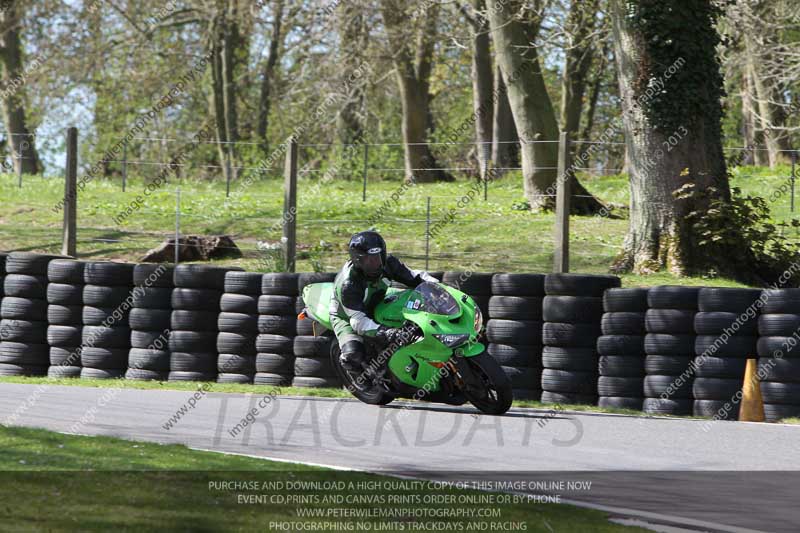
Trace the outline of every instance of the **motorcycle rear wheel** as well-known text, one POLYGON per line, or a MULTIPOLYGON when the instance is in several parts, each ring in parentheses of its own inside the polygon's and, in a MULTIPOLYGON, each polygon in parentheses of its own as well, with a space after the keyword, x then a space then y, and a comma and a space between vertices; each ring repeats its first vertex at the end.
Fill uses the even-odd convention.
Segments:
POLYGON ((475 377, 484 384, 484 394, 480 394, 473 390, 466 390, 462 391, 467 400, 484 413, 496 415, 503 414, 510 409, 513 399, 512 384, 498 363, 487 353, 483 353, 466 359, 475 377))

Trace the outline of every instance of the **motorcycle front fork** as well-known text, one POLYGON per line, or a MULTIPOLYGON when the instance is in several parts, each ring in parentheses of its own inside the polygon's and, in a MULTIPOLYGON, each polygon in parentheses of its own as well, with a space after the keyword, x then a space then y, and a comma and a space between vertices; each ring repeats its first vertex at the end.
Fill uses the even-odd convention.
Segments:
POLYGON ((476 376, 465 357, 458 355, 454 355, 448 362, 454 369, 454 378, 460 389, 469 392, 478 393, 485 392, 485 386, 477 375, 476 376))

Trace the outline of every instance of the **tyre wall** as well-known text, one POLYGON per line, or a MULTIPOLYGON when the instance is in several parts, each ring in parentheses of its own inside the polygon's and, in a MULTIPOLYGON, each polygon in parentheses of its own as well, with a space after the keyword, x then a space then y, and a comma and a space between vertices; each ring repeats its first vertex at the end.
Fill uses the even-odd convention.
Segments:
POLYGON ((47 374, 49 365, 49 345, 47 341, 48 326, 47 313, 47 275, 49 262, 60 257, 20 252, 14 252, 5 257, 5 269, 3 298, 0 310, 0 375, 39 376, 47 374))
POLYGON ((548 274, 544 281, 545 296, 542 303, 543 328, 542 333, 543 342, 541 387, 543 403, 587 404, 592 405, 597 403, 598 357, 596 349, 598 339, 601 335, 601 321, 603 313, 603 296, 606 290, 621 286, 617 276, 592 276, 572 274, 548 274))
POLYGON ((698 294, 698 313, 694 316, 695 346, 694 370, 695 378, 692 386, 693 406, 693 415, 704 417, 714 417, 721 420, 734 420, 738 418, 739 404, 745 373, 746 360, 756 354, 758 338, 759 308, 757 302, 763 291, 755 289, 723 288, 702 288, 698 294))
POLYGON ((492 275, 490 287, 492 295, 488 302, 488 320, 486 324, 487 352, 497 360, 511 380, 515 399, 539 400, 541 396, 542 344, 542 301, 544 297, 544 275, 536 274, 509 274, 500 273, 492 275))
MULTIPOLYGON (((310 320, 303 320, 296 323, 308 322, 310 324, 303 324, 303 328, 312 327, 310 334, 298 335, 291 339, 290 351, 294 354, 292 385, 296 387, 341 387, 342 385, 331 362, 331 355, 338 355, 338 345, 330 331, 320 335, 318 330, 310 320)), ((297 297, 295 301, 295 315, 301 311, 304 306, 301 295, 304 289, 308 284, 334 281, 336 273, 304 273, 297 276, 297 297)))
POLYGON ((643 392, 645 369, 645 359, 644 342, 646 332, 645 323, 648 290, 641 288, 613 288, 606 291, 603 296, 603 305, 604 313, 601 320, 602 335, 598 338, 597 349, 599 358, 598 371, 598 406, 609 407, 642 410, 644 398, 643 392))
POLYGON ((129 323, 131 330, 131 346, 128 356, 128 368, 124 377, 134 380, 167 380, 170 368, 170 359, 169 340, 171 328, 172 300, 174 269, 165 265, 151 264, 139 264, 134 267, 133 276, 134 285, 132 307, 129 318, 129 323))
POLYGON ((128 359, 131 346, 131 333, 129 318, 133 303, 134 288, 133 277, 134 265, 130 264, 109 262, 88 262, 84 269, 83 304, 82 321, 81 378, 109 379, 124 377, 128 366, 128 359))
POLYGON ((224 292, 227 272, 236 270, 205 265, 182 264, 175 267, 173 276, 174 288, 172 294, 171 330, 169 339, 170 357, 170 370, 168 376, 169 381, 213 381, 217 379, 219 354, 217 350, 218 322, 221 310, 220 305, 224 292))
POLYGON ((643 411, 654 414, 691 415, 693 408, 692 384, 695 376, 691 368, 695 346, 694 317, 697 312, 698 287, 665 286, 652 287, 648 292, 648 308, 645 318, 645 326, 647 333, 645 339, 645 352, 647 356, 645 362, 644 396, 643 411))
POLYGON ((224 288, 225 292, 221 297, 218 324, 217 350, 219 354, 217 359, 218 383, 253 383, 256 370, 256 343, 259 331, 258 299, 261 293, 263 275, 258 273, 232 271, 226 273, 224 288))
POLYGON ((291 385, 294 375, 295 354, 293 350, 294 338, 300 335, 313 336, 315 331, 310 320, 299 321, 296 319, 298 302, 298 273, 269 273, 263 275, 261 293, 257 303, 258 321, 257 353, 255 383, 264 385, 283 386, 291 385))
POLYGON ((800 350, 798 338, 800 331, 800 289, 763 290, 762 296, 763 306, 758 321, 758 329, 757 352, 759 357, 758 372, 766 420, 772 421, 793 417, 800 417, 800 350))
MULTIPOLYGON (((474 296, 483 311, 487 349, 511 379, 517 399, 540 399, 547 403, 585 403, 642 410, 654 414, 686 414, 732 420, 737 417, 746 360, 757 355, 761 391, 768 420, 800 416, 800 289, 745 289, 660 286, 647 289, 622 289, 618 278, 610 276, 437 272, 434 276, 474 296)), ((334 273, 291 274, 283 273, 260 274, 206 265, 136 265, 108 262, 82 262, 51 255, 14 252, 0 256, 0 375, 45 375, 63 377, 194 380, 316 387, 341 386, 329 361, 338 348, 330 332, 324 332, 311 320, 296 320, 303 307, 301 290, 310 283, 334 280, 334 273)))
POLYGON ((81 372, 82 332, 83 334, 83 308, 84 272, 86 263, 61 259, 51 260, 48 267, 47 306, 46 313, 48 324, 49 362, 48 375, 55 378, 68 377, 79 377, 81 372))

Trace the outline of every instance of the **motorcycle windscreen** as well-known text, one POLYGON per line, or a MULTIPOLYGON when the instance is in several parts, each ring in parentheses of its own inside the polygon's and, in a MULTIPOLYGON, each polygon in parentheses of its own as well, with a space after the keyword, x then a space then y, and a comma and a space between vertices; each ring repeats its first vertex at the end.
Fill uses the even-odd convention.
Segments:
POLYGON ((448 316, 457 315, 460 311, 460 306, 453 296, 437 284, 426 282, 417 286, 413 291, 419 294, 421 303, 419 309, 424 312, 448 316))

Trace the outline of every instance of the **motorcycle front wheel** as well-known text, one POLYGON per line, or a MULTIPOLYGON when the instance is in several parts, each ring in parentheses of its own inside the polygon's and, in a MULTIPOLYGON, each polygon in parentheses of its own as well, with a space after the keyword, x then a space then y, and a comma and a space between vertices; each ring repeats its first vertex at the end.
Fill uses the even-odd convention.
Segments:
POLYGON ((487 353, 483 353, 466 359, 475 377, 484 385, 483 390, 466 390, 462 391, 467 400, 484 413, 496 415, 503 414, 509 410, 513 400, 512 383, 499 364, 487 353))

